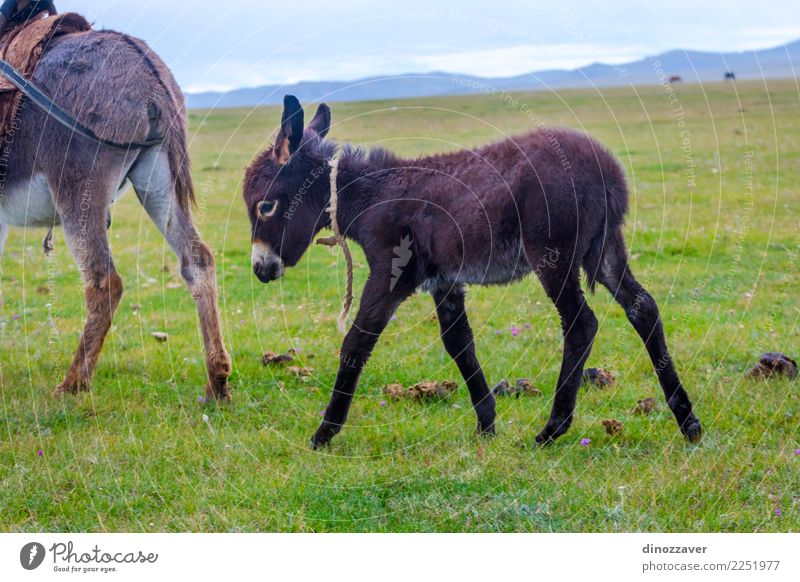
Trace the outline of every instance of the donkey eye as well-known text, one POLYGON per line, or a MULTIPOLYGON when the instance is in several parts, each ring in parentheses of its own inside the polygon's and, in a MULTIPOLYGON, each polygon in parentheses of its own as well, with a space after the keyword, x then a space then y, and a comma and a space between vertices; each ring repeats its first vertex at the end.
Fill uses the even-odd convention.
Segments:
POLYGON ((258 211, 261 217, 269 217, 273 215, 277 207, 277 201, 261 201, 258 206, 258 211))

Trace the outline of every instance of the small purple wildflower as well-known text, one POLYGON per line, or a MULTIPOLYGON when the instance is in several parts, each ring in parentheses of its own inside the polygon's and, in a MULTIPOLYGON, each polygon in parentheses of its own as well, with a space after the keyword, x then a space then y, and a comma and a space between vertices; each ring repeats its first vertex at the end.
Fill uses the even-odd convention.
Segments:
POLYGON ((531 329, 531 324, 529 323, 525 323, 524 325, 525 329, 531 329))
POLYGON ((324 416, 325 412, 324 410, 319 412, 320 416, 324 416))
POLYGON ((582 440, 581 438, 580 444, 583 446, 587 446, 591 443, 591 439, 589 438, 583 438, 582 440))
POLYGON ((385 400, 383 400, 379 402, 379 406, 383 407, 387 404, 385 400))
POLYGON ((512 325, 511 330, 511 334, 513 337, 517 337, 521 331, 520 328, 515 325, 512 325))
POLYGON ((197 397, 197 402, 203 404, 201 403, 205 403, 205 397, 201 395, 197 397))
POLYGON ((44 456, 42 455, 44 454, 42 449, 38 449, 40 450, 37 450, 37 455, 40 457, 44 456))
POLYGON ((240 325, 244 325, 246 323, 244 319, 240 319, 240 325))
POLYGON ((390 319, 392 321, 396 321, 398 319, 396 315, 392 315, 390 319))
POLYGON ((800 456, 800 448, 799 448, 795 450, 794 453, 796 456, 800 456))
POLYGON ((774 512, 777 517, 781 517, 782 516, 782 512, 780 508, 775 508, 774 512))
POLYGON ((19 320, 20 316, 19 314, 14 314, 13 316, 13 320, 15 321, 19 320))

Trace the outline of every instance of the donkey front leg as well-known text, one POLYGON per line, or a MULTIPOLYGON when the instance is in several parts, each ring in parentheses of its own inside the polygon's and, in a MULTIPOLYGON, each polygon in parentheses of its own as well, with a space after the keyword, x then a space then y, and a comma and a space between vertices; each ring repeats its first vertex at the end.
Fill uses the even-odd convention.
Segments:
POLYGON ((342 344, 339 367, 332 394, 321 424, 311 439, 311 445, 315 450, 328 443, 342 428, 346 420, 361 371, 366 364, 378 339, 398 305, 413 292, 415 285, 407 284, 402 277, 391 291, 389 277, 379 277, 371 274, 363 290, 357 315, 342 344))
POLYGON ((456 363, 468 387, 473 407, 477 415, 477 430, 479 434, 495 434, 495 400, 489 388, 480 364, 476 356, 472 331, 469 324, 465 308, 465 296, 463 286, 458 285, 447 289, 437 289, 433 294, 440 326, 441 337, 446 350, 456 363))

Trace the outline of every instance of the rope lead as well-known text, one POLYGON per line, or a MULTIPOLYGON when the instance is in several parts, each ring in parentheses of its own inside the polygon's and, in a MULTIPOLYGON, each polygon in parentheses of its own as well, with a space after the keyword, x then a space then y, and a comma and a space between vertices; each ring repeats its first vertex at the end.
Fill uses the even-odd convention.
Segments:
POLYGON ((353 300, 353 267, 352 256, 346 240, 340 231, 337 218, 338 196, 337 186, 338 168, 341 157, 341 151, 337 150, 329 161, 330 171, 330 203, 328 208, 333 236, 316 239, 316 244, 330 247, 332 253, 335 246, 341 246, 346 263, 346 290, 341 311, 337 319, 337 327, 343 336, 347 333, 346 322, 353 300))

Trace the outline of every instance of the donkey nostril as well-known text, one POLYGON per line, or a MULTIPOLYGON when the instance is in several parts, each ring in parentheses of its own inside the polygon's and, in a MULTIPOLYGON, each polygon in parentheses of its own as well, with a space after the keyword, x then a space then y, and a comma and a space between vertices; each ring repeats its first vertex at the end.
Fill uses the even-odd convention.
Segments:
POLYGON ((253 271, 256 276, 263 282, 265 282, 267 271, 263 263, 258 263, 253 266, 253 271))
POLYGON ((253 271, 260 281, 264 283, 267 283, 281 277, 284 272, 283 264, 279 261, 270 261, 268 262, 260 262, 253 265, 253 271))
POLYGON ((267 276, 269 280, 273 280, 278 278, 281 274, 281 266, 279 262, 272 262, 268 265, 267 269, 267 276))

